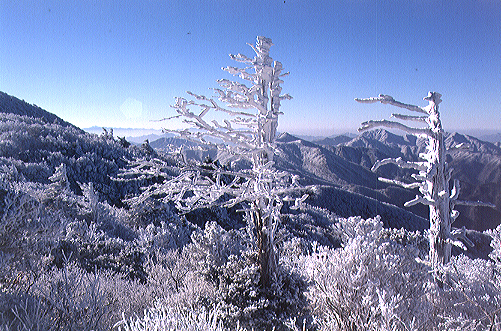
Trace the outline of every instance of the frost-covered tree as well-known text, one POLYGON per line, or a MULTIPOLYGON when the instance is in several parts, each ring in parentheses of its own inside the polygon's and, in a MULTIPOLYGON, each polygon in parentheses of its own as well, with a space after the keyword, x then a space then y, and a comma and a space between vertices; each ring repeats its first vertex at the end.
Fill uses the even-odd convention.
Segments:
POLYGON ((227 207, 243 205, 254 234, 261 272, 261 286, 268 287, 272 283, 277 267, 277 259, 275 251, 275 236, 280 214, 284 201, 292 201, 297 205, 307 197, 297 195, 299 188, 297 178, 276 170, 273 166, 273 159, 275 151, 275 139, 282 100, 291 98, 289 94, 281 95, 282 77, 289 73, 282 73, 282 64, 269 56, 269 50, 272 45, 271 39, 259 36, 255 46, 249 44, 257 54, 253 59, 241 54, 230 55, 231 59, 244 64, 245 68, 225 67, 223 70, 250 83, 250 87, 243 83, 226 79, 217 80, 221 88, 214 89, 220 100, 228 104, 228 108, 223 108, 213 98, 186 92, 195 99, 176 98, 176 103, 172 106, 178 113, 177 118, 181 118, 194 129, 176 130, 165 130, 179 134, 183 138, 206 145, 216 145, 222 153, 226 153, 227 161, 246 159, 252 164, 251 168, 237 171, 228 170, 217 162, 208 165, 183 168, 180 176, 150 188, 142 197, 154 194, 166 194, 165 200, 175 201, 178 209, 188 211, 201 207, 216 205, 227 207), (209 114, 214 111, 225 113, 232 117, 221 122, 207 119, 209 114))
MULTIPOLYGON (((401 168, 414 169, 420 172, 411 176, 417 181, 410 184, 395 180, 383 178, 379 178, 380 181, 401 186, 410 189, 418 188, 421 194, 414 199, 405 203, 404 206, 409 207, 419 203, 429 206, 429 214, 430 226, 429 233, 430 251, 429 255, 431 264, 435 269, 446 264, 450 261, 452 244, 465 248, 462 242, 458 240, 461 236, 465 241, 464 230, 453 230, 451 226, 460 213, 453 208, 457 205, 480 206, 494 207, 489 203, 466 201, 459 200, 460 186, 458 180, 454 180, 451 190, 449 185, 453 169, 446 163, 446 147, 444 141, 444 131, 442 127, 438 105, 442 102, 440 93, 431 92, 423 99, 429 102, 428 106, 422 107, 406 104, 394 100, 390 95, 379 95, 379 97, 355 100, 362 103, 372 103, 379 102, 407 109, 424 115, 416 116, 397 114, 391 114, 395 119, 410 121, 426 124, 425 128, 410 127, 399 122, 384 120, 372 120, 362 123, 358 131, 364 131, 377 127, 384 127, 398 129, 419 137, 427 137, 427 152, 419 155, 423 162, 414 162, 406 161, 401 158, 393 159, 389 158, 377 162, 372 166, 372 171, 376 171, 381 166, 387 164, 394 164, 401 168)), ((462 148, 465 146, 457 145, 452 148, 462 148)))
POLYGON ((67 168, 65 163, 61 163, 61 165, 56 167, 53 175, 48 178, 51 182, 45 191, 43 195, 42 201, 45 203, 50 204, 58 208, 65 208, 68 201, 64 202, 68 197, 71 191, 70 186, 69 180, 67 174, 67 168))

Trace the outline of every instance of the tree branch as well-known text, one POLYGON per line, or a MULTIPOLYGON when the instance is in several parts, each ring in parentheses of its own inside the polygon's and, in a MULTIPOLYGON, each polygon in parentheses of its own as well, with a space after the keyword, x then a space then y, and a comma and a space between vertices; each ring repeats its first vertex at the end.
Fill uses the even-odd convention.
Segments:
POLYGON ((422 183, 419 182, 413 183, 408 184, 397 180, 395 180, 379 177, 381 178, 378 178, 379 181, 400 186, 407 189, 411 189, 418 188, 422 186, 422 183))
POLYGON ((428 117, 426 116, 416 116, 397 114, 392 114, 391 117, 397 118, 397 119, 413 121, 426 123, 426 121, 428 117))
POLYGON ((408 133, 416 135, 421 135, 432 136, 431 130, 427 128, 417 128, 409 127, 398 122, 385 120, 368 120, 370 121, 363 122, 358 130, 360 132, 368 130, 377 127, 383 127, 399 129, 408 133))
POLYGON ((395 101, 392 96, 380 94, 378 97, 374 97, 362 99, 356 98, 355 101, 362 103, 371 103, 380 102, 384 104, 390 104, 398 107, 407 109, 411 111, 427 114, 426 110, 421 107, 416 106, 402 103, 403 102, 395 101))
POLYGON ((387 164, 394 164, 400 167, 400 168, 413 169, 420 171, 427 171, 428 167, 426 162, 415 162, 405 161, 400 157, 395 159, 389 158, 385 159, 375 162, 371 170, 372 171, 374 172, 380 167, 387 164))
POLYGON ((415 205, 419 203, 430 206, 435 206, 436 204, 436 202, 432 199, 428 197, 424 197, 416 196, 414 199, 409 201, 404 204, 405 207, 409 207, 415 205))

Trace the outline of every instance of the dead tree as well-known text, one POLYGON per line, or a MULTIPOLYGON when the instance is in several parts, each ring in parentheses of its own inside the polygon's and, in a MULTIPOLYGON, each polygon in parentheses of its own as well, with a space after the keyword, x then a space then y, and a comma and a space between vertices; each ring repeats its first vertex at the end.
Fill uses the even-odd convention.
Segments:
MULTIPOLYGON (((377 127, 384 127, 398 129, 419 137, 428 137, 426 152, 419 155, 423 162, 414 162, 406 161, 401 158, 393 159, 386 159, 376 162, 371 171, 376 171, 380 166, 391 163, 401 168, 414 169, 419 172, 411 176, 417 181, 409 184, 394 180, 379 177, 380 181, 401 186, 410 189, 418 188, 421 194, 416 196, 413 200, 406 202, 404 206, 409 207, 419 203, 429 206, 429 215, 430 225, 429 234, 430 250, 429 255, 431 266, 436 270, 450 261, 451 253, 451 248, 453 244, 466 249, 463 243, 457 239, 461 237, 472 246, 472 243, 464 236, 465 230, 452 229, 452 224, 460 213, 453 208, 457 205, 480 206, 495 207, 489 203, 459 200, 460 186, 458 180, 454 180, 451 191, 449 184, 453 170, 446 162, 446 149, 444 141, 444 133, 441 122, 438 107, 441 101, 441 95, 436 92, 431 92, 423 99, 429 102, 428 106, 422 107, 405 104, 394 100, 391 96, 383 95, 373 98, 355 100, 362 103, 373 103, 378 102, 404 108, 423 115, 415 116, 396 114, 391 115, 395 118, 401 120, 422 123, 428 126, 420 128, 411 127, 395 121, 382 120, 376 121, 371 120, 361 124, 359 131, 365 131, 377 127)), ((458 145, 453 148, 465 147, 458 145)))

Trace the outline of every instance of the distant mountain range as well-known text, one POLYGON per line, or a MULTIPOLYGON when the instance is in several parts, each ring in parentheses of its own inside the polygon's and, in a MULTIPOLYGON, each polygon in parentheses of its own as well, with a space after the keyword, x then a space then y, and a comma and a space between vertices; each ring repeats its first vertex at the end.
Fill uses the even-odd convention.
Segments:
MULTIPOLYGON (((314 203, 326 208, 341 216, 351 216, 355 214, 367 216, 375 216, 368 212, 370 205, 381 214, 384 208, 381 203, 392 205, 405 212, 411 212, 423 218, 428 218, 428 207, 419 205, 404 209, 403 204, 416 196, 418 190, 410 190, 380 182, 377 177, 391 178, 411 182, 411 170, 402 170, 393 165, 381 166, 375 174, 369 170, 377 160, 400 157, 415 161, 419 160, 419 153, 424 152, 426 140, 410 135, 401 136, 382 129, 362 133, 354 138, 343 135, 310 142, 287 133, 281 134, 277 139, 280 154, 275 158, 276 167, 301 176, 303 184, 315 184, 324 187, 322 197, 317 197, 314 203), (342 195, 347 195, 344 203, 334 201, 342 195)), ((457 208, 461 213, 454 226, 458 227, 465 226, 473 229, 484 230, 501 224, 501 149, 499 144, 482 141, 474 137, 456 133, 448 133, 446 139, 447 149, 465 142, 469 146, 469 150, 458 150, 451 152, 448 161, 454 169, 454 177, 461 181, 462 189, 460 198, 464 200, 479 200, 496 204, 496 209, 477 207, 465 207, 461 206, 457 208)), ((191 142, 185 142, 178 138, 163 138, 150 143, 155 148, 161 150, 183 147, 184 155, 191 153, 191 158, 201 160, 204 155, 215 155, 217 151, 198 146, 191 142)))
MULTIPOLYGON (((404 209, 403 204, 414 197, 418 192, 380 182, 377 177, 393 178, 409 182, 411 171, 399 169, 392 165, 381 166, 376 173, 369 171, 373 164, 379 159, 400 157, 410 160, 418 160, 418 154, 424 150, 425 141, 409 135, 400 136, 385 130, 374 130, 355 136, 343 135, 310 141, 285 133, 278 137, 277 142, 279 153, 275 159, 277 168, 299 175, 304 185, 316 184, 320 186, 319 194, 308 199, 312 205, 325 208, 342 217, 354 216, 371 217, 379 214, 388 226, 397 227, 403 226, 413 230, 427 228, 428 207, 418 205, 404 209)), ((132 191, 112 192, 123 189, 104 178, 109 175, 115 176, 124 164, 124 159, 147 155, 140 147, 128 150, 109 137, 90 135, 45 110, 0 92, 0 112, 7 113, 2 120, 23 123, 24 131, 33 133, 32 139, 22 135, 16 137, 4 131, 5 140, 0 147, 0 158, 3 163, 15 164, 22 170, 27 168, 26 164, 32 164, 41 169, 25 174, 46 182, 56 166, 63 162, 70 166, 70 180, 75 187, 77 181, 94 181, 99 190, 110 198, 110 202, 116 202, 132 191), (40 132, 44 132, 46 141, 39 143, 40 132), (38 167, 37 162, 45 162, 38 167)), ((448 161, 455 169, 453 176, 461 181, 462 191, 460 198, 466 200, 480 200, 496 204, 496 209, 469 207, 458 208, 461 214, 454 226, 458 227, 464 225, 470 229, 483 230, 501 224, 501 148, 499 143, 486 142, 470 136, 451 132, 445 140, 448 148, 464 142, 470 146, 469 150, 452 151, 448 161)), ((211 149, 174 137, 164 137, 150 141, 150 145, 160 153, 181 153, 184 157, 201 161, 206 157, 223 159, 216 149, 211 149)), ((137 137, 141 143, 144 137, 137 137)), ((11 127, 18 130, 17 124, 11 127)))
MULTIPOLYGON (((411 199, 417 194, 417 190, 408 190, 377 181, 376 177, 394 178, 411 183, 410 172, 391 165, 380 167, 376 174, 369 171, 376 160, 400 157, 409 160, 419 160, 418 154, 425 150, 425 140, 409 135, 402 136, 380 129, 364 133, 348 141, 343 137, 344 142, 333 146, 329 140, 312 143, 289 137, 279 139, 281 149, 296 152, 286 154, 295 155, 294 160, 306 160, 311 159, 311 163, 292 162, 292 166, 276 161, 280 165, 287 169, 303 172, 306 178, 313 175, 339 186, 347 190, 399 206, 411 199)), ((501 149, 499 145, 483 141, 473 137, 457 133, 448 133, 445 141, 448 149, 463 143, 468 145, 470 149, 451 151, 447 160, 454 169, 453 176, 461 181, 462 192, 459 199, 490 202, 496 205, 496 209, 458 206, 461 213, 454 226, 464 226, 471 228, 485 230, 501 223, 501 149)), ((428 208, 420 205, 408 209, 424 218, 428 216, 428 208)))
MULTIPOLYGON (((165 136, 161 130, 150 129, 128 128, 105 128, 108 129, 113 129, 114 135, 117 137, 124 137, 130 142, 134 144, 142 144, 146 140, 153 141, 165 136)), ((95 126, 87 128, 83 128, 83 130, 90 133, 99 134, 103 133, 103 128, 98 126, 95 126)))

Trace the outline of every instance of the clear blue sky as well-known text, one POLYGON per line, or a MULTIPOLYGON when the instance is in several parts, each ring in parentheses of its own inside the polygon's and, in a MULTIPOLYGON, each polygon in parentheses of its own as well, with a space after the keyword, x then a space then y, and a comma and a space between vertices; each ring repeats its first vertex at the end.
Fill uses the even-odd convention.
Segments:
POLYGON ((171 115, 175 96, 186 96, 185 90, 211 95, 208 87, 217 87, 216 79, 233 77, 219 68, 237 64, 228 57, 228 53, 254 55, 247 43, 255 43, 255 36, 262 35, 272 38, 271 56, 291 72, 283 85, 283 92, 291 94, 295 99, 281 103, 284 112, 279 125, 279 131, 324 134, 355 130, 363 120, 387 118, 394 110, 390 106, 357 104, 353 98, 389 94, 401 101, 426 106, 422 99, 430 89, 442 93, 442 120, 446 129, 476 128, 501 129, 501 0, 331 0, 301 1, 297 0, 129 1, 48 1, 0 0, 0 90, 35 104, 81 127, 97 126, 116 127, 157 127, 169 125, 150 122, 171 115))

